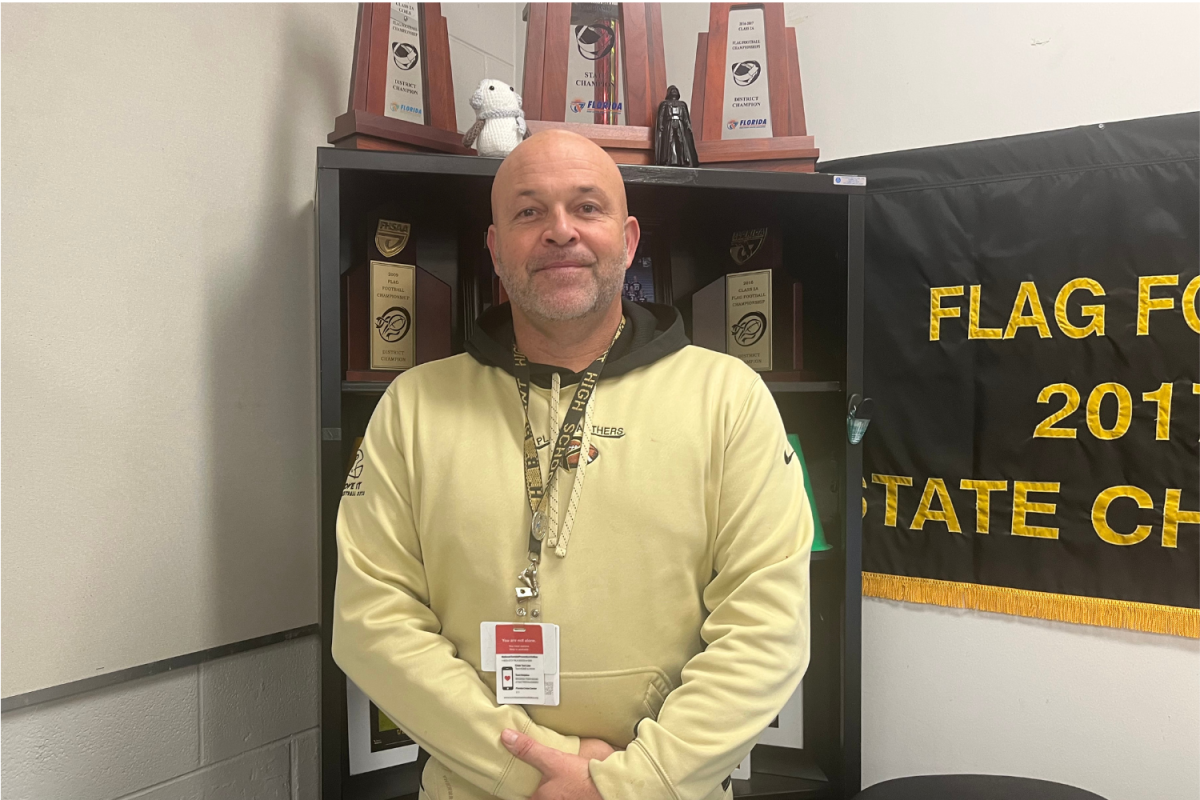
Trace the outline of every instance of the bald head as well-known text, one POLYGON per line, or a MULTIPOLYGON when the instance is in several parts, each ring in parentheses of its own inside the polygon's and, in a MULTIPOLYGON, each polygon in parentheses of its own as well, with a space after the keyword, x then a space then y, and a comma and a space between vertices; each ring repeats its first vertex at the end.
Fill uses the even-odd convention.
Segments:
POLYGON ((520 143, 502 163, 495 177, 491 193, 493 222, 488 232, 488 243, 496 269, 517 313, 545 321, 563 321, 586 316, 608 308, 618 308, 624 272, 632 260, 641 234, 636 219, 628 215, 624 184, 618 168, 609 155, 586 137, 561 130, 545 130, 520 143))
POLYGON ((619 210, 622 215, 627 214, 626 196, 622 177, 614 161, 603 149, 584 136, 566 130, 550 129, 537 133, 520 143, 502 162, 495 177, 491 194, 493 219, 497 220, 498 205, 503 205, 517 193, 530 191, 529 178, 535 179, 545 169, 560 169, 577 171, 598 189, 603 190, 619 203, 619 210))

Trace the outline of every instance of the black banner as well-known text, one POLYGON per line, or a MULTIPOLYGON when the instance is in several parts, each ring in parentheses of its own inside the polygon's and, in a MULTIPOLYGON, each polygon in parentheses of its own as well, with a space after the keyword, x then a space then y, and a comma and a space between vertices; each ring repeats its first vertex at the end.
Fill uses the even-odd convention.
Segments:
POLYGON ((1200 114, 1185 114, 847 160, 822 165, 822 172, 867 175, 865 338, 865 392, 875 400, 875 417, 865 438, 864 592, 875 595, 1196 636, 1200 588, 1200 321, 1197 316, 1200 258, 1200 114))

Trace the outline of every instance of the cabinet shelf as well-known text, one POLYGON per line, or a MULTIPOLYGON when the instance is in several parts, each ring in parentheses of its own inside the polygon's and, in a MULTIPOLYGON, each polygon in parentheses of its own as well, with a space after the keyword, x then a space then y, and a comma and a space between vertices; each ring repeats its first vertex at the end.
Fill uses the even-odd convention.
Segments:
POLYGON ((764 381, 769 389, 773 394, 782 393, 834 392, 841 392, 842 384, 837 381, 789 381, 773 380, 764 375, 764 381))

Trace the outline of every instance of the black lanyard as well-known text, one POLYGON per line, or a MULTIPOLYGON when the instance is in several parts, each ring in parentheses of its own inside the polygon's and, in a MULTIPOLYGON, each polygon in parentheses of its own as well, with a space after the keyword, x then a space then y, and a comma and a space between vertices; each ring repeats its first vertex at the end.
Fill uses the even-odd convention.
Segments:
MULTIPOLYGON (((541 544, 546 532, 546 522, 541 507, 545 495, 557 477, 558 470, 568 470, 568 448, 576 433, 581 434, 584 415, 612 347, 624 329, 625 321, 623 316, 608 348, 583 372, 578 386, 565 415, 552 450, 547 481, 544 486, 537 451, 536 439, 533 434, 529 416, 530 373, 528 360, 518 351, 514 335, 513 358, 517 386, 524 410, 524 471, 527 497, 532 516, 529 537, 529 554, 535 563, 540 556, 541 544)), ((588 454, 580 453, 580 458, 586 458, 588 454)))

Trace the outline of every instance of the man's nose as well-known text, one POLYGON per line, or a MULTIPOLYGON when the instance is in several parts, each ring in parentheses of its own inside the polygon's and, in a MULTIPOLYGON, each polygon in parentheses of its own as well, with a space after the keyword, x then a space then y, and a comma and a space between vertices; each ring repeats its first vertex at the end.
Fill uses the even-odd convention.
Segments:
POLYGON ((547 219, 547 225, 542 238, 547 243, 562 247, 575 243, 579 237, 576 229, 570 216, 565 209, 560 207, 553 210, 547 219))

